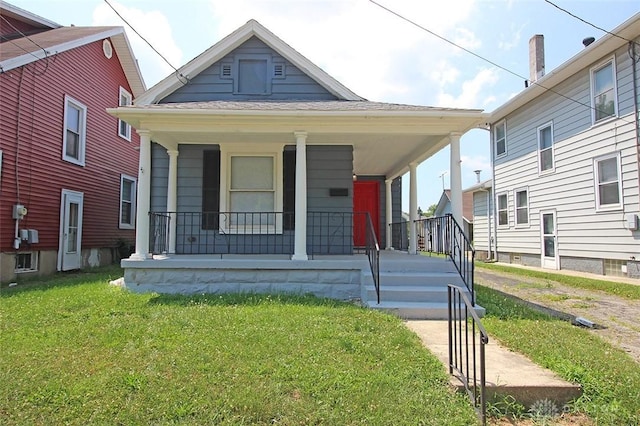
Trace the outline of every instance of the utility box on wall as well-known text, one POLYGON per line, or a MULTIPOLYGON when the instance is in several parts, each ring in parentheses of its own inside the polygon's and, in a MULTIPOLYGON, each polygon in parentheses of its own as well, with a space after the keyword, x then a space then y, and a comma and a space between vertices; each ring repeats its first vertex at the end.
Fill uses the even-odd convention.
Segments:
POLYGON ((637 231, 639 226, 638 223, 638 215, 633 213, 626 214, 627 228, 632 231, 637 231))

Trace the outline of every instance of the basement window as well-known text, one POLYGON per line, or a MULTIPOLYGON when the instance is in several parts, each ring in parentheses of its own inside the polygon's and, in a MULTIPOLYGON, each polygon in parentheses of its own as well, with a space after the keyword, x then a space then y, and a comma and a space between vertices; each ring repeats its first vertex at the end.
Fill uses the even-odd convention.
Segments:
POLYGON ((34 272, 38 270, 38 252, 20 252, 16 254, 15 261, 15 273, 21 273, 34 272))

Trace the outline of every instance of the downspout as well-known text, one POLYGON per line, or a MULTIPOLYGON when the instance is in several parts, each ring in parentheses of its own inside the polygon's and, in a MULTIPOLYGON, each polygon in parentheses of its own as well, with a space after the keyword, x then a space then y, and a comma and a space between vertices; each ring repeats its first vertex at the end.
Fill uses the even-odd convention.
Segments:
POLYGON ((492 188, 491 192, 493 199, 493 230, 494 238, 493 251, 494 249, 493 260, 498 262, 497 235, 497 217, 495 197, 496 192, 495 171, 494 143, 492 137, 491 126, 486 130, 488 130, 490 134, 490 151, 492 171, 491 170, 492 188))
POLYGON ((492 250, 491 233, 492 228, 491 223, 491 191, 487 189, 483 189, 486 193, 487 211, 487 227, 488 247, 487 256, 488 256, 487 260, 493 260, 492 250))

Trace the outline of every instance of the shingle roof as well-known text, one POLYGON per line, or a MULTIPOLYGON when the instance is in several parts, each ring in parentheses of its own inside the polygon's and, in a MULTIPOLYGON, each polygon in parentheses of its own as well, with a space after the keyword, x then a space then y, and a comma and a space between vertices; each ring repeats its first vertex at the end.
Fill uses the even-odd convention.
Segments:
POLYGON ((263 111, 267 110, 280 111, 345 111, 364 112, 369 111, 428 112, 451 112, 474 113, 481 112, 481 110, 447 108, 367 101, 349 101, 343 100, 321 101, 305 101, 288 100, 284 101, 217 101, 155 104, 135 106, 140 109, 203 110, 214 110, 263 111))

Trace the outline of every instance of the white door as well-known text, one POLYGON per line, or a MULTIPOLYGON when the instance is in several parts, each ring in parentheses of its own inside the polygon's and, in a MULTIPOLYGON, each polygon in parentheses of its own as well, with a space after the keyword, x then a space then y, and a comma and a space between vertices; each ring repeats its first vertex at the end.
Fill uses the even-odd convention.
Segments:
POLYGON ((58 263, 58 270, 64 271, 81 268, 82 263, 81 245, 82 233, 83 193, 69 190, 62 190, 62 194, 60 216, 60 229, 58 263))
POLYGON ((541 260, 541 267, 549 269, 558 269, 558 257, 556 215, 556 211, 543 211, 540 213, 541 233, 541 249, 542 253, 541 260))

